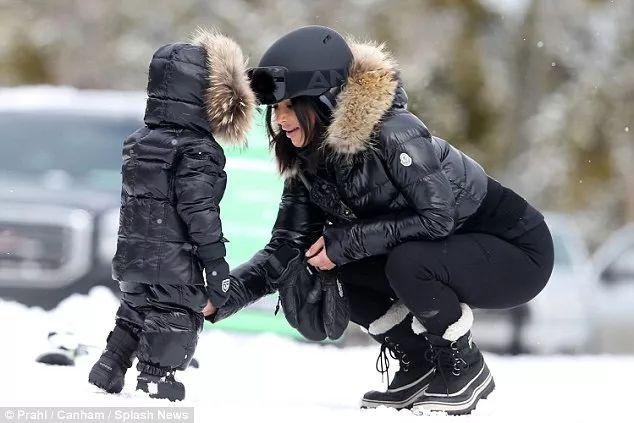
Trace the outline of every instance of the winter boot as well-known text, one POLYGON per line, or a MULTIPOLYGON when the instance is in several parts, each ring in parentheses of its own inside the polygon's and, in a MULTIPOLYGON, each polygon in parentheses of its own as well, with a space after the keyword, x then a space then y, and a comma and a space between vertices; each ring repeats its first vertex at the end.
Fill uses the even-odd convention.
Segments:
POLYGON ((127 369, 131 367, 135 352, 137 348, 139 340, 137 336, 133 333, 133 328, 129 327, 124 327, 117 322, 113 331, 108 335, 106 348, 98 360, 93 366, 89 374, 89 383, 93 384, 109 393, 120 393, 124 385, 124 379, 127 369))
POLYGON ((370 334, 377 342, 381 343, 381 348, 377 362, 377 369, 381 374, 386 373, 389 381, 389 361, 388 354, 393 358, 399 361, 399 369, 394 375, 385 392, 373 391, 368 392, 362 397, 361 408, 375 408, 381 405, 398 409, 410 408, 430 382, 434 373, 434 364, 427 360, 429 345, 425 337, 414 333, 412 327, 413 317, 407 308, 401 303, 396 303, 381 317, 372 323, 368 329, 370 334))
POLYGON ((167 370, 156 367, 146 363, 139 363, 136 368, 141 371, 137 378, 137 384, 136 389, 148 393, 151 398, 162 399, 167 399, 171 401, 182 401, 185 397, 185 386, 180 382, 175 380, 174 374, 174 370, 167 370))
POLYGON ((465 304, 461 304, 462 314, 459 320, 448 328, 442 336, 424 334, 432 346, 430 358, 436 363, 436 372, 421 398, 414 403, 412 411, 417 414, 426 414, 432 412, 444 412, 451 415, 470 414, 480 399, 485 399, 495 388, 494 381, 481 353, 477 346, 473 343, 470 330, 473 322, 473 316, 470 308, 465 304))

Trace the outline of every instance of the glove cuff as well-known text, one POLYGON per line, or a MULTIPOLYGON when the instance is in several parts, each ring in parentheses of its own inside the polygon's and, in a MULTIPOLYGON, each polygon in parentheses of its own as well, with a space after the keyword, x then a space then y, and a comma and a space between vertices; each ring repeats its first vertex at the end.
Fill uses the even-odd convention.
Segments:
POLYGON ((204 245, 199 245, 197 249, 197 253, 200 260, 206 268, 216 260, 224 258, 226 255, 226 249, 223 241, 218 242, 204 245))

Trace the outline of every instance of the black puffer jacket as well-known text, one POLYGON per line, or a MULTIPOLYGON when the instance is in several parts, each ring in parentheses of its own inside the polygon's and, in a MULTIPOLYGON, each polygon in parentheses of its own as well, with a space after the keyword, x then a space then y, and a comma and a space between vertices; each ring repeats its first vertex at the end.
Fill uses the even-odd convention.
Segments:
POLYGON ((321 235, 325 238, 328 257, 338 266, 370 256, 386 254, 398 244, 413 240, 435 240, 466 230, 483 231, 509 238, 516 236, 540 223, 543 217, 519 196, 488 177, 479 164, 443 140, 432 136, 424 124, 406 109, 407 97, 400 83, 395 65, 388 53, 375 45, 350 43, 354 58, 346 86, 338 96, 332 122, 329 127, 325 150, 328 154, 322 175, 307 174, 300 154, 295 162, 296 168, 288 172, 278 215, 269 244, 250 261, 233 270, 232 297, 226 307, 219 312, 217 319, 228 315, 247 303, 271 291, 266 285, 262 266, 268 255, 284 242, 291 242, 305 249, 321 235), (324 189, 330 183, 335 185, 342 207, 318 207, 298 174, 300 168, 312 190, 320 190, 320 175, 325 178, 324 189), (355 217, 351 223, 342 213, 355 217))
POLYGON ((201 33, 193 44, 180 43, 164 46, 155 53, 150 64, 145 125, 125 140, 123 150, 121 208, 117 251, 113 261, 113 278, 119 281, 155 284, 204 284, 202 268, 207 267, 209 288, 213 303, 215 291, 217 305, 223 303, 228 284, 222 290, 222 281, 209 280, 215 266, 226 267, 224 242, 219 212, 219 204, 226 187, 225 156, 215 137, 229 144, 241 144, 250 125, 254 106, 254 98, 244 74, 244 60, 238 47, 232 40, 215 33, 201 33))

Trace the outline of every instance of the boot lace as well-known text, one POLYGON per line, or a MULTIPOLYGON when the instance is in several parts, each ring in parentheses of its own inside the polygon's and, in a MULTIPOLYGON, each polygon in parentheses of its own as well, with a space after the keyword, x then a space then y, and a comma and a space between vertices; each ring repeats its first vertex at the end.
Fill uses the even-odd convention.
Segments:
POLYGON ((449 346, 443 347, 435 347, 431 345, 425 354, 425 358, 429 361, 436 364, 436 370, 441 376, 448 391, 448 378, 452 376, 456 377, 460 376, 463 371, 470 367, 462 357, 460 350, 458 349, 455 340, 449 346))
POLYGON ((390 382, 389 372, 390 362, 389 357, 399 361, 399 371, 408 372, 410 361, 406 353, 402 351, 399 344, 391 341, 390 337, 385 337, 384 341, 381 345, 379 354, 376 361, 376 369, 381 375, 383 384, 385 374, 387 377, 386 384, 389 389, 389 380, 390 382))

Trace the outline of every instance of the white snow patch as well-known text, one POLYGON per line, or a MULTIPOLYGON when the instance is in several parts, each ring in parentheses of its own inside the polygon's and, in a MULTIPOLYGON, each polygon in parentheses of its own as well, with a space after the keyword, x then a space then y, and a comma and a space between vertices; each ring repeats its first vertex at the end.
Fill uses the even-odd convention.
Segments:
MULTIPOLYGON (((124 391, 118 395, 107 395, 86 382, 89 369, 98 356, 113 323, 118 301, 106 288, 95 288, 86 296, 72 296, 51 313, 10 302, 0 302, 0 336, 3 346, 0 357, 4 365, 0 396, 3 406, 195 406, 195 420, 200 422, 221 421, 281 422, 314 421, 379 422, 394 421, 457 422, 454 418, 443 416, 414 416, 408 411, 398 412, 392 409, 358 410, 359 399, 367 390, 385 388, 374 368, 378 350, 377 346, 348 348, 301 343, 271 335, 246 336, 218 331, 207 331, 202 334, 196 355, 200 362, 200 368, 179 372, 178 378, 184 382, 187 390, 186 400, 175 405, 166 400, 154 400, 135 390, 135 370, 128 371, 124 391), (91 355, 80 358, 75 367, 54 367, 36 363, 34 358, 47 348, 46 334, 53 330, 72 330, 82 339, 99 346, 91 355)), ((486 358, 496 381, 497 389, 487 401, 481 401, 473 415, 459 418, 459 422, 510 422, 562 421, 569 422, 626 421, 630 418, 631 378, 634 373, 634 357, 620 356, 541 357, 523 356, 511 358, 487 354, 486 358)))

